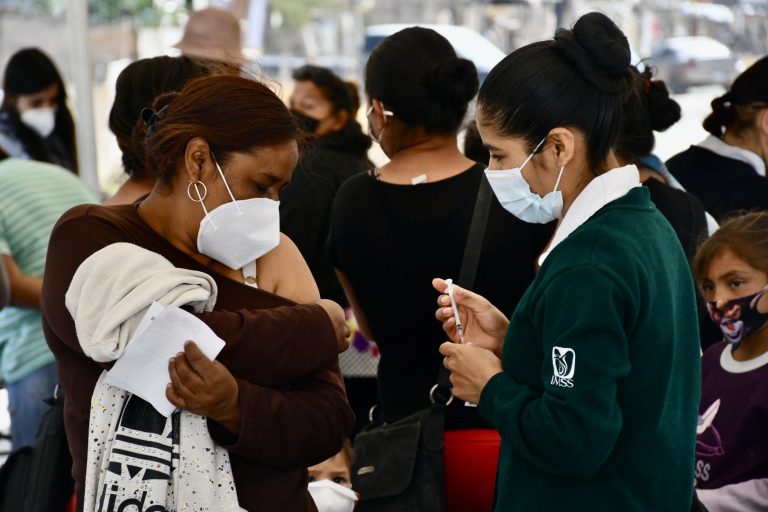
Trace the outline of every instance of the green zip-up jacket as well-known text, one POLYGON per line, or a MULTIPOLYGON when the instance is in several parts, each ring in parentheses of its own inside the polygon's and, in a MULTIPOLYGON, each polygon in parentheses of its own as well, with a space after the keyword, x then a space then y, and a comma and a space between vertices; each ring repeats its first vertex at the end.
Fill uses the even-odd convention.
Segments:
POLYGON ((503 352, 503 372, 494 376, 482 391, 479 412, 499 430, 502 440, 497 487, 497 511, 680 512, 690 510, 694 480, 694 451, 700 388, 700 357, 695 296, 689 267, 674 231, 650 200, 646 188, 639 186, 601 209, 552 250, 511 318, 503 352))

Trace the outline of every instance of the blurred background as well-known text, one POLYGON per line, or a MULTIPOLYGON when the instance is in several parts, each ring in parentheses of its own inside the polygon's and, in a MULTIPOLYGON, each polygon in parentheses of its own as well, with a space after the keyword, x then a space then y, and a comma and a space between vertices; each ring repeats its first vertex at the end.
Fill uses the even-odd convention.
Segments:
MULTIPOLYGON (((55 60, 67 82, 81 138, 81 165, 81 175, 90 187, 111 194, 123 179, 118 148, 106 125, 117 75, 131 60, 178 52, 171 47, 180 39, 190 11, 212 6, 230 10, 241 20, 244 52, 248 57, 250 71, 273 82, 277 92, 286 99, 291 90, 290 71, 306 62, 328 67, 346 78, 360 81, 367 54, 384 37, 410 24, 430 24, 450 40, 460 55, 475 61, 482 78, 505 54, 532 41, 551 37, 557 26, 570 26, 579 15, 595 9, 610 15, 629 36, 635 59, 654 66, 676 95, 685 117, 658 140, 656 153, 663 159, 705 138, 700 124, 711 102, 749 63, 768 52, 768 0, 724 0, 708 2, 669 0, 137 0, 0 0, 0 74, 12 53, 27 46, 39 46, 55 60)), ((378 162, 383 157, 374 153, 371 158, 378 162)))

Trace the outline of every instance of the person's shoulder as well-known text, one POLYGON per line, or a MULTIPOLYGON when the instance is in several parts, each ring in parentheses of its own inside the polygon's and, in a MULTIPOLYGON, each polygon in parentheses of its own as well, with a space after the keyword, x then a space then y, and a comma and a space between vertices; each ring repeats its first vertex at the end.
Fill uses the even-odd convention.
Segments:
POLYGON ((705 374, 714 368, 720 368, 720 360, 725 349, 731 345, 725 341, 720 341, 707 348, 704 352, 701 359, 702 370, 705 374))
POLYGON ((336 198, 336 203, 357 202, 366 202, 371 200, 375 191, 376 183, 376 179, 368 172, 361 172, 354 175, 345 180, 338 190, 336 198))
POLYGON ((694 145, 687 149, 671 157, 665 164, 673 174, 681 172, 694 172, 698 170, 705 170, 709 169, 716 170, 744 168, 754 172, 749 164, 717 153, 707 148, 694 145))
POLYGON ((74 231, 81 231, 86 237, 90 233, 104 232, 109 231, 119 233, 125 229, 132 212, 130 211, 135 205, 106 206, 95 204, 81 204, 70 209, 61 216, 54 229, 54 235, 58 231, 65 230, 69 232, 74 231))
POLYGON ((649 179, 644 185, 648 188, 652 201, 663 211, 662 205, 667 205, 672 208, 692 211, 694 214, 704 216, 705 210, 700 200, 694 195, 689 192, 675 188, 666 183, 653 179, 649 179))

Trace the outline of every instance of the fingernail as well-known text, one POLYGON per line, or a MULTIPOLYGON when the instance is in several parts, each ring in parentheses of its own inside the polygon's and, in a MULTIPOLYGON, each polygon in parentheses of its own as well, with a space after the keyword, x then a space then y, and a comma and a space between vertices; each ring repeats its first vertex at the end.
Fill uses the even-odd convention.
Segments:
POLYGON ((169 364, 173 364, 175 360, 175 357, 171 357, 169 361, 169 364))
POLYGON ((184 354, 183 352, 179 352, 175 357, 178 357, 176 358, 183 356, 184 354))

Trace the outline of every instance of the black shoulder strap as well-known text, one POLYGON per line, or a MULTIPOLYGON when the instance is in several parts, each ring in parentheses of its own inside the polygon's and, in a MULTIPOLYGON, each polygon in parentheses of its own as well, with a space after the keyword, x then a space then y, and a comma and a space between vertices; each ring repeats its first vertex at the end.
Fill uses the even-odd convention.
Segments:
POLYGON ((475 281, 483 244, 487 221, 489 214, 492 196, 492 190, 484 172, 481 177, 474 210, 470 226, 457 284, 467 289, 472 289, 475 281))
MULTIPOLYGON (((460 270, 457 284, 467 289, 473 289, 481 254, 492 197, 492 190, 484 172, 482 172, 474 209, 460 270)), ((450 373, 441 363, 437 381, 438 388, 451 389, 450 380, 450 373)))

